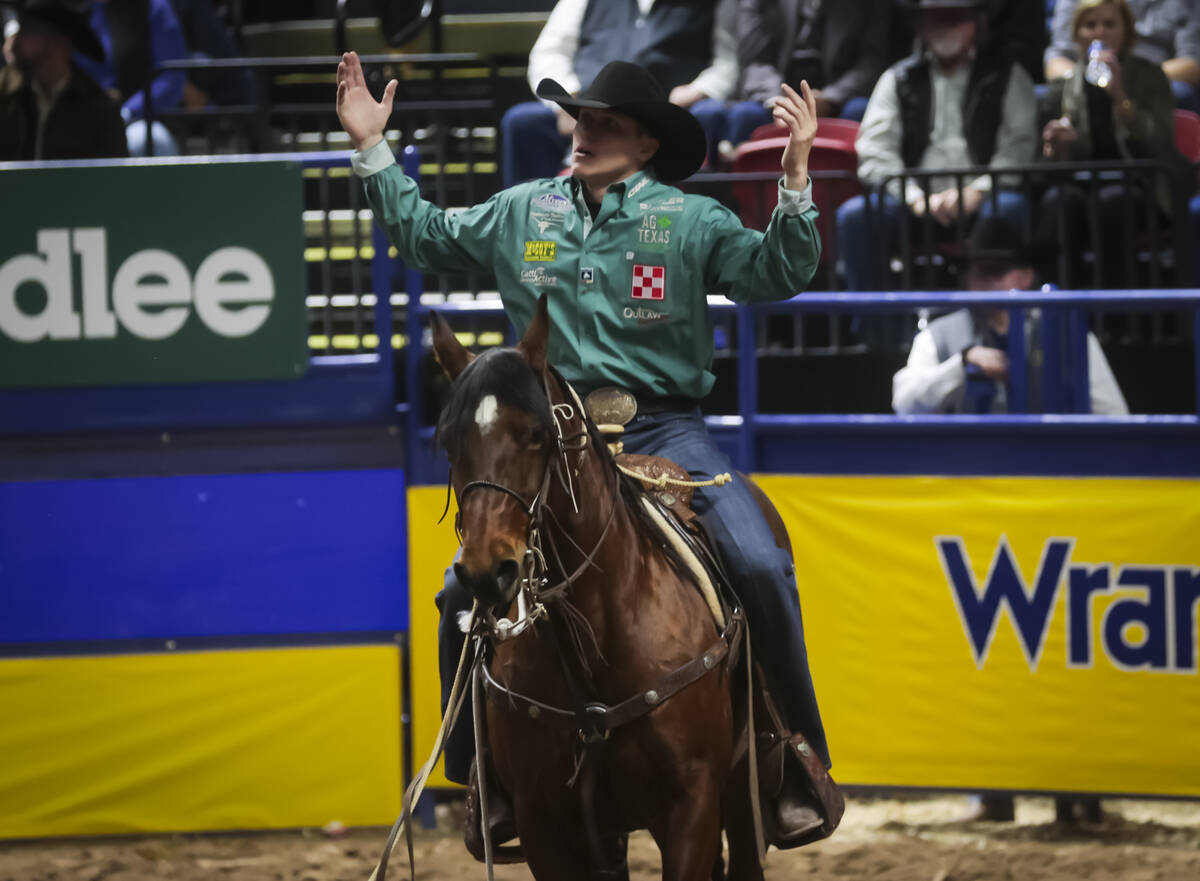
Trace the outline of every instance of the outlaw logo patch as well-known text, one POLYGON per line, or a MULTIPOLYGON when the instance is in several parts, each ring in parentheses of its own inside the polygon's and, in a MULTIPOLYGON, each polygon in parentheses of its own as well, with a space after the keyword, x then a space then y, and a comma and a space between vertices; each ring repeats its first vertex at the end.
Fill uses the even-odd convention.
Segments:
POLYGON ((665 267, 639 264, 634 264, 633 268, 632 289, 632 298, 640 300, 663 300, 665 293, 665 267))
POLYGON ((524 262, 553 262, 556 258, 556 242, 552 241, 525 241, 524 262))

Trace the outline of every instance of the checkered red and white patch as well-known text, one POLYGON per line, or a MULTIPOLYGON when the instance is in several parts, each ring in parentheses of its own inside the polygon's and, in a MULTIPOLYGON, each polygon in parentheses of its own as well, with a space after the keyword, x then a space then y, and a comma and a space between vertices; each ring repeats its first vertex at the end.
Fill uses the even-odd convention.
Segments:
POLYGON ((663 300, 665 293, 665 267, 639 264, 633 264, 632 298, 642 300, 663 300))

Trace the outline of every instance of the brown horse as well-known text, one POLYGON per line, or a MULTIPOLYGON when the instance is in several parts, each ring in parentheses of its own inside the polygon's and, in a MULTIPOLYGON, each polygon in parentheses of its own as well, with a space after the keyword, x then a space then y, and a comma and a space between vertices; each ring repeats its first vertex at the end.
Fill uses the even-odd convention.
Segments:
POLYGON ((465 350, 440 318, 433 317, 435 357, 454 382, 437 431, 451 463, 451 481, 459 503, 462 548, 455 572, 493 624, 498 615, 531 616, 525 633, 510 639, 508 622, 491 632, 486 710, 487 744, 497 779, 512 801, 522 851, 538 881, 625 877, 624 846, 628 831, 647 828, 661 850, 664 880, 699 881, 721 876, 722 828, 729 835, 730 879, 762 878, 745 776, 732 770, 738 714, 736 673, 720 651, 721 635, 703 599, 645 524, 631 489, 570 391, 547 364, 549 324, 544 300, 516 349, 491 349, 476 358, 465 350), (592 724, 589 715, 600 705, 631 708, 632 721, 612 729, 592 724), (691 663, 694 676, 668 698, 659 694, 665 681, 691 663), (544 588, 518 609, 517 595, 530 584, 544 588))

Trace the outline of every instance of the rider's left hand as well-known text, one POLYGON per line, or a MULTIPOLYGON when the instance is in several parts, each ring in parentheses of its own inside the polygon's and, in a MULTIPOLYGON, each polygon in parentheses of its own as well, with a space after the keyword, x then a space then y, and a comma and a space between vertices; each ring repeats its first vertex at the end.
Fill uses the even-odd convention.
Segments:
POLYGON ((777 124, 786 127, 789 132, 789 140, 784 152, 782 160, 785 187, 790 190, 802 190, 808 182, 807 167, 809 154, 817 131, 817 111, 815 98, 807 82, 801 81, 801 94, 786 84, 782 84, 782 94, 773 100, 772 113, 777 124))

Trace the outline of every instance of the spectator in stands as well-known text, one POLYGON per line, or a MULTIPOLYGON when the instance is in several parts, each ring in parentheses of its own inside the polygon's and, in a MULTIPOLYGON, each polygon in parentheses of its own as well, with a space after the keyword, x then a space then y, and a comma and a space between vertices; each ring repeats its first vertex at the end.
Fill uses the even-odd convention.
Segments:
MULTIPOLYGON (((1010 331, 1010 311, 992 306, 975 309, 961 309, 936 319, 914 337, 907 364, 893 378, 893 409, 900 415, 939 413, 1002 413, 1007 411, 1007 382, 1009 365, 1006 337, 1010 331)), ((1001 218, 982 218, 973 232, 968 253, 967 286, 972 291, 1028 290, 1033 286, 1035 274, 1032 260, 1016 229, 1001 218)), ((1112 415, 1128 414, 1127 406, 1096 337, 1090 333, 1086 336, 1091 413, 1112 415)), ((1030 367, 1028 388, 1034 404, 1040 388, 1034 367, 1030 367)), ((1032 312, 1026 328, 1027 337, 1036 341, 1039 322, 1032 312)), ((1012 819, 1011 800, 1006 815, 996 805, 989 819, 1012 819)))
MULTIPOLYGON (((169 0, 148 0, 149 14, 147 19, 145 0, 96 0, 92 6, 91 25, 105 49, 105 57, 99 60, 80 57, 76 59, 96 80, 122 103, 121 112, 126 124, 129 153, 135 157, 148 154, 147 140, 152 140, 153 155, 178 155, 179 147, 169 129, 160 120, 155 120, 148 133, 145 118, 145 87, 152 68, 166 61, 186 58, 187 54, 179 21, 169 0)), ((181 71, 162 71, 153 78, 150 88, 155 113, 179 107, 184 97, 185 73, 181 71)))
POLYGON ((103 57, 103 49, 88 25, 86 12, 61 0, 27 0, 19 4, 18 29, 6 42, 6 56, 11 56, 11 64, 0 71, 0 161, 100 158, 127 156, 123 125, 118 107, 99 85, 72 61, 72 50, 93 57, 103 57))
MULTIPOLYGON (((233 32, 226 24, 213 0, 170 0, 181 27, 189 59, 212 59, 237 58, 244 54, 233 32)), ((188 72, 184 86, 183 105, 189 108, 201 108, 214 105, 223 106, 251 103, 254 93, 254 81, 249 69, 193 69, 188 72)))
POLYGON ((999 53, 1019 63, 1036 83, 1043 80, 1043 60, 1048 41, 1048 32, 1046 24, 1046 0, 989 0, 989 35, 999 53))
MULTIPOLYGON (((532 90, 544 79, 553 79, 574 94, 609 61, 625 60, 647 68, 668 92, 671 103, 690 110, 703 126, 711 150, 717 143, 725 118, 725 101, 732 96, 738 80, 737 46, 733 30, 733 0, 698 0, 686 3, 645 0, 558 0, 530 53, 527 77, 532 90)), ((506 112, 501 122, 502 182, 507 187, 524 180, 554 175, 563 169, 574 119, 551 101, 519 103, 506 112)))
POLYGON ((771 121, 769 102, 780 93, 781 83, 807 81, 813 88, 819 115, 861 120, 869 95, 888 62, 893 0, 739 0, 737 22, 738 56, 742 71, 741 100, 730 108, 725 138, 734 145, 746 140, 755 128, 771 121))
MULTIPOLYGON (((871 96, 856 143, 861 181, 875 187, 903 170, 984 166, 995 169, 1032 162, 1037 142, 1036 115, 1032 81, 1023 68, 998 52, 987 40, 985 11, 981 0, 919 0, 917 7, 920 49, 883 73, 871 96)), ((992 188, 1007 181, 985 173, 958 186, 953 177, 935 176, 926 183, 910 177, 902 190, 894 179, 886 192, 870 195, 873 222, 868 229, 867 197, 857 196, 838 209, 837 224, 841 268, 849 290, 873 289, 884 283, 877 273, 881 240, 894 245, 902 219, 927 215, 944 230, 978 213, 997 213, 1019 227, 1027 208, 1020 192, 992 188)))
MULTIPOLYGON (((1131 31, 1126 41, 1136 55, 1161 68, 1169 81, 1176 105, 1200 113, 1200 8, 1195 0, 1128 0, 1137 41, 1131 31)), ((1086 4, 1086 0, 1057 0, 1051 26, 1051 43, 1045 54, 1045 73, 1048 82, 1071 77, 1080 59, 1086 57, 1087 43, 1080 47, 1076 25, 1078 8, 1086 4)))
MULTIPOLYGON (((1137 284, 1135 279, 1126 277, 1131 247, 1126 231, 1146 228, 1146 200, 1153 199, 1165 226, 1173 214, 1173 185, 1187 176, 1187 162, 1175 149, 1173 95, 1162 68, 1131 52, 1136 37, 1130 4, 1123 0, 1079 0, 1070 27, 1078 48, 1085 52, 1092 41, 1100 41, 1105 47, 1099 58, 1112 71, 1107 83, 1088 83, 1082 64, 1068 78, 1055 81, 1048 90, 1047 109, 1052 119, 1043 127, 1042 150, 1045 158, 1060 160, 1113 160, 1158 159, 1170 172, 1154 175, 1152 186, 1144 176, 1099 186, 1097 194, 1100 247, 1096 258, 1102 288, 1137 284)), ((1083 186, 1058 183, 1043 196, 1037 238, 1044 243, 1059 242, 1069 259, 1066 277, 1051 276, 1062 286, 1083 287, 1093 280, 1083 271, 1083 254, 1090 250, 1091 238, 1084 233, 1090 198, 1083 186), (1060 241, 1060 212, 1064 212, 1065 240, 1060 241)))

